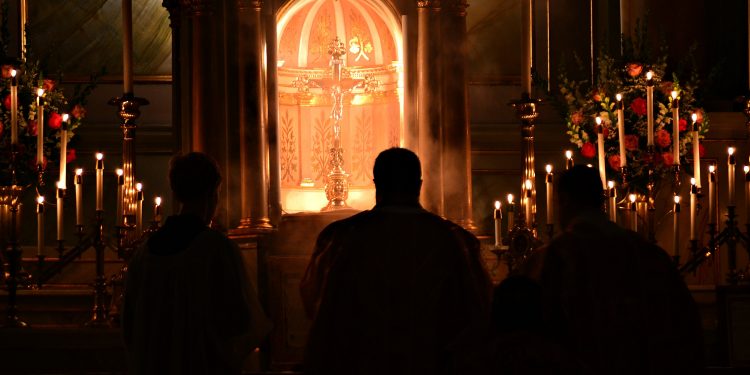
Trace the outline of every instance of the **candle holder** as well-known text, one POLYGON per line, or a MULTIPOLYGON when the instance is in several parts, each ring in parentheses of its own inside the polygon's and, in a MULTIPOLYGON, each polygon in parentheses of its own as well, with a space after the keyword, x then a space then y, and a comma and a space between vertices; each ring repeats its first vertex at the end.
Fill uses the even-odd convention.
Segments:
POLYGON ((108 316, 108 312, 104 302, 107 297, 107 285, 104 274, 104 252, 106 245, 103 239, 103 229, 104 211, 96 211, 96 224, 94 232, 94 240, 93 245, 96 252, 96 276, 94 286, 94 305, 92 311, 92 317, 86 324, 87 327, 98 328, 111 326, 108 316))
POLYGON ((649 241, 653 243, 657 243, 655 232, 655 190, 654 171, 652 166, 650 164, 648 171, 648 182, 647 186, 648 194, 646 198, 647 210, 646 218, 648 231, 647 236, 649 241))
POLYGON ((629 175, 628 166, 624 166, 620 168, 622 183, 622 189, 625 194, 623 195, 627 198, 630 188, 628 179, 629 175))
POLYGON ((680 175, 681 167, 679 164, 675 164, 671 167, 673 167, 673 193, 677 195, 679 195, 681 187, 681 180, 680 175))
POLYGON ((78 244, 82 243, 85 233, 83 225, 76 225, 76 235, 78 239, 78 244))
POLYGON ((9 266, 9 273, 6 279, 8 297, 5 323, 2 328, 21 328, 28 327, 28 324, 21 319, 18 314, 17 297, 17 291, 20 280, 19 276, 21 265, 20 266, 22 251, 18 244, 18 225, 17 225, 19 209, 19 201, 20 195, 23 189, 17 186, 10 186, 10 201, 8 203, 10 208, 11 226, 9 242, 9 248, 6 252, 9 266))

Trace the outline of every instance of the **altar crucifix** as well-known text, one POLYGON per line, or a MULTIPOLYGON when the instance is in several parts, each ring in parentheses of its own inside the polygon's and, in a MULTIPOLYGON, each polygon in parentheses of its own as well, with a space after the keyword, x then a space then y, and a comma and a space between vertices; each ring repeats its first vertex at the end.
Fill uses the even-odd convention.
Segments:
POLYGON ((343 149, 341 145, 341 122, 343 115, 344 97, 354 89, 364 87, 366 80, 348 77, 344 78, 343 58, 346 54, 345 44, 336 36, 329 45, 328 53, 331 57, 331 76, 318 79, 311 79, 310 83, 330 93, 333 103, 330 116, 333 120, 333 144, 330 150, 329 169, 325 190, 328 203, 321 211, 327 211, 348 208, 346 201, 348 197, 349 184, 348 179, 349 175, 344 169, 343 149))

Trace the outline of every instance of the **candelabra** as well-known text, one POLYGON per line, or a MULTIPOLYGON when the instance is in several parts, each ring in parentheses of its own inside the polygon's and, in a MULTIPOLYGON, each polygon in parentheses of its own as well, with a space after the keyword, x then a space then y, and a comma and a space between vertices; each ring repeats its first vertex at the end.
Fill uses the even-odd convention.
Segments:
POLYGON ((21 256, 21 250, 18 243, 18 239, 19 201, 23 188, 15 185, 8 187, 1 187, 6 190, 4 196, 8 198, 8 201, 2 202, 9 206, 10 216, 9 247, 6 251, 6 256, 8 260, 9 270, 6 280, 8 296, 6 315, 5 328, 20 328, 29 326, 18 316, 17 295, 17 291, 20 280, 19 276, 21 256))
POLYGON ((97 211, 93 245, 96 252, 96 274, 94 286, 94 305, 92 311, 92 317, 85 325, 89 327, 109 327, 110 323, 107 317, 108 311, 104 302, 107 296, 107 286, 104 274, 104 251, 106 247, 103 237, 103 233, 104 229, 103 225, 104 211, 97 211))

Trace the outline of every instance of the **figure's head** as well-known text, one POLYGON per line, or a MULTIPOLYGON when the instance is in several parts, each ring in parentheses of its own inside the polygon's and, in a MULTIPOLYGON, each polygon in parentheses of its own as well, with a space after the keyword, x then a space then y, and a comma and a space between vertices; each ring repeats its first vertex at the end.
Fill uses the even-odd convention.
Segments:
POLYGON ((378 203, 417 203, 418 201, 422 182, 421 175, 421 165, 419 159, 415 153, 405 148, 390 148, 380 153, 375 161, 373 171, 374 181, 376 188, 376 199, 378 203))
POLYGON ((603 188, 599 173, 595 168, 582 165, 577 165, 562 173, 558 182, 558 194, 560 219, 560 223, 563 228, 567 227, 571 220, 583 212, 602 211, 604 202, 603 188))
POLYGON ((191 152, 186 154, 173 157, 170 163, 169 178, 170 186, 175 196, 182 204, 191 206, 204 207, 209 220, 213 215, 218 202, 218 188, 221 182, 221 176, 218 165, 214 159, 204 153, 196 152, 191 152))

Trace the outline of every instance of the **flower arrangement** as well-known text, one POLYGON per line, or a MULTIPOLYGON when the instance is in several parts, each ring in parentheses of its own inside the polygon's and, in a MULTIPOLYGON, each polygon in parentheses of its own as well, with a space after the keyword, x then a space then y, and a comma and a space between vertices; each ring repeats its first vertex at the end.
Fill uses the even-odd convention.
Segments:
MULTIPOLYGON (((629 185, 636 191, 645 192, 649 166, 653 169, 656 180, 673 172, 674 158, 672 137, 674 126, 679 127, 679 154, 681 162, 685 163, 685 156, 692 156, 692 113, 697 114, 698 135, 702 139, 709 129, 709 120, 704 110, 696 105, 695 92, 698 81, 694 72, 688 81, 681 83, 674 72, 671 79, 666 78, 667 59, 665 54, 651 64, 630 60, 618 60, 603 53, 598 60, 598 77, 594 85, 585 80, 577 81, 568 78, 565 73, 561 74, 559 89, 563 99, 563 112, 571 144, 576 145, 582 158, 590 159, 596 156, 596 144, 595 119, 598 115, 602 119, 607 178, 622 182, 620 152, 617 123, 617 106, 616 95, 620 94, 624 103, 624 142, 629 185), (647 153, 647 71, 652 71, 654 75, 653 105, 654 111, 654 154, 647 153), (677 91, 679 102, 679 121, 675 125, 672 114, 672 91, 677 91)), ((700 155, 705 152, 700 144, 700 155)))

